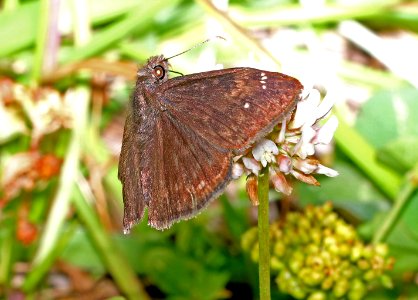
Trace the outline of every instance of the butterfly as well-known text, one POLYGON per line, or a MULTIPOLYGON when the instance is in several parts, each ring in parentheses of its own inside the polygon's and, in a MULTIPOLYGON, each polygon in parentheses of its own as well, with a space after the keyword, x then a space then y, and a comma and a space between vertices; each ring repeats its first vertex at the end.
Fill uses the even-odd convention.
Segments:
POLYGON ((134 225, 142 219, 145 209, 148 208, 148 224, 157 229, 166 229, 179 220, 192 218, 220 195, 231 180, 231 172, 234 156, 244 153, 253 143, 267 134, 293 110, 299 98, 303 87, 297 79, 280 73, 265 71, 252 68, 230 68, 168 78, 169 68, 168 59, 162 55, 150 57, 145 66, 139 69, 135 86, 131 99, 125 124, 119 164, 118 176, 123 186, 124 213, 123 222, 124 232, 128 233, 134 225))

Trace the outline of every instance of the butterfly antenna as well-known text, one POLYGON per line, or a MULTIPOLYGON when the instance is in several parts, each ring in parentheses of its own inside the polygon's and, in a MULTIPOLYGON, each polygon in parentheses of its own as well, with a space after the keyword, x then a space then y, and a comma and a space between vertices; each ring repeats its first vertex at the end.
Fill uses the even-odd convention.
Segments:
POLYGON ((173 56, 164 59, 167 60, 168 60, 172 58, 176 57, 185 53, 197 47, 201 46, 206 43, 214 39, 214 38, 218 38, 223 40, 226 41, 226 39, 224 37, 220 36, 216 36, 212 38, 209 38, 201 42, 186 50, 173 56))
POLYGON ((178 75, 184 76, 184 74, 180 72, 171 70, 169 69, 168 71, 171 73, 180 74, 178 75))

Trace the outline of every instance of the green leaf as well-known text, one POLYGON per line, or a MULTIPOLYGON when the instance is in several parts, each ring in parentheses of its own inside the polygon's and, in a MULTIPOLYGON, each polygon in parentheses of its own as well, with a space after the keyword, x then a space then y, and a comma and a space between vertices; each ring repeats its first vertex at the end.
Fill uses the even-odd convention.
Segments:
MULTIPOLYGON (((38 28, 39 27, 33 25, 38 23, 40 6, 38 1, 32 1, 21 4, 17 9, 10 11, 6 11, 0 12, 0 41, 7 41, 7 43, 3 42, 0 46, 0 57, 4 57, 24 48, 28 47, 34 44, 38 28)), ((131 11, 140 5, 137 0, 121 0, 117 1, 107 0, 93 0, 90 1, 91 7, 91 18, 93 24, 103 24, 131 11)), ((67 3, 70 1, 63 1, 63 5, 67 8, 67 13, 71 3, 67 3)))
POLYGON ((159 1, 154 1, 145 3, 141 6, 133 10, 122 19, 119 21, 115 22, 93 35, 89 43, 79 48, 75 47, 70 50, 70 52, 62 61, 66 63, 70 62, 74 62, 88 58, 106 50, 106 49, 140 28, 146 28, 156 16, 162 10, 168 6, 174 6, 179 0, 172 1, 164 0, 159 1))
POLYGON ((89 0, 90 8, 91 18, 94 24, 103 24, 119 17, 122 15, 127 13, 139 6, 140 4, 138 0, 121 0, 117 1, 111 0, 89 0))
POLYGON ((0 12, 0 40, 3 41, 0 46, 0 57, 4 57, 18 50, 20 50, 33 44, 36 36, 37 28, 34 24, 38 24, 39 8, 39 2, 34 1, 20 5, 18 9, 11 11, 0 12))
MULTIPOLYGON (((220 196, 219 201, 221 202, 223 209, 223 217, 230 234, 236 243, 239 245, 242 234, 249 228, 249 224, 246 213, 247 213, 248 207, 238 207, 232 203, 230 199, 225 195, 220 196)), ((248 199, 244 200, 249 203, 248 199)))
POLYGON ((383 91, 376 94, 364 105, 356 123, 356 127, 369 142, 377 148, 383 147, 388 143, 400 137, 411 136, 418 136, 418 123, 416 119, 418 115, 418 90, 411 88, 402 88, 402 89, 391 91, 383 91))
MULTIPOLYGON (((221 292, 224 288, 229 278, 229 272, 220 270, 219 267, 208 265, 204 259, 194 257, 189 253, 185 253, 177 248, 166 239, 160 235, 160 231, 139 236, 125 237, 119 237, 116 239, 120 244, 132 266, 135 269, 141 274, 148 276, 152 283, 157 286, 167 294, 170 298, 195 299, 218 299, 221 292)), ((189 240, 190 245, 194 245, 194 240, 189 240)))
POLYGON ((188 255, 182 255, 166 248, 155 248, 148 256, 145 262, 149 264, 150 276, 155 283, 164 291, 170 295, 180 297, 184 299, 218 299, 229 277, 228 273, 224 271, 206 269, 198 260, 191 259, 188 255))
MULTIPOLYGON (((116 236, 115 241, 123 251, 131 266, 139 274, 147 276, 152 283, 157 286, 166 294, 168 299, 218 299, 231 275, 234 259, 225 248, 225 241, 211 233, 207 231, 207 223, 195 219, 174 225, 171 229, 161 232, 151 228, 144 222, 138 225, 130 236, 116 236)), ((241 259, 241 273, 245 272, 244 266, 241 259)))
MULTIPOLYGON (((418 91, 412 88, 403 88, 397 90, 380 92, 373 97, 365 104, 359 117, 356 126, 361 133, 371 144, 380 149, 378 153, 378 158, 387 165, 401 173, 405 173, 416 165, 418 158, 416 151, 418 144, 418 123, 415 118, 418 114, 418 91)), ((400 270, 416 270, 416 254, 418 250, 418 233, 416 212, 418 211, 418 195, 416 191, 408 200, 403 208, 402 215, 394 228, 391 229, 390 234, 387 241, 391 247, 391 253, 396 259, 395 269, 400 270)), ((373 221, 368 224, 364 224, 361 229, 364 232, 370 232, 375 231, 382 226, 382 224, 387 217, 387 214, 379 214, 373 221)))
POLYGON ((400 173, 406 172, 414 167, 418 162, 418 136, 405 136, 397 139, 388 143, 378 151, 377 156, 379 160, 392 168, 400 173))
MULTIPOLYGON (((417 223, 418 201, 418 192, 414 192, 416 193, 410 198, 406 208, 402 216, 397 225, 390 234, 388 238, 388 242, 393 248, 394 253, 393 254, 397 260, 400 259, 408 261, 409 263, 405 263, 405 269, 411 271, 418 269, 418 262, 416 258, 416 253, 418 253, 418 228, 417 223)), ((401 265, 395 266, 395 268, 400 268, 401 265)))
POLYGON ((89 238, 84 230, 77 230, 65 249, 60 258, 76 266, 78 266, 97 274, 101 274, 105 273, 105 268, 98 254, 92 244, 89 238))

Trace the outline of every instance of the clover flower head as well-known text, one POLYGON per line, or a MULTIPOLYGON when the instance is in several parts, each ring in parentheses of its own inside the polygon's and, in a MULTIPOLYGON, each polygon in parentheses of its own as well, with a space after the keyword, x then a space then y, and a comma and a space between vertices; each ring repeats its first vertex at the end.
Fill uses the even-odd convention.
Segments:
MULTIPOLYGON (((330 168, 324 166, 314 157, 316 145, 325 145, 330 143, 338 124, 337 118, 331 114, 331 110, 334 104, 333 98, 325 96, 321 101, 321 96, 318 90, 314 89, 307 93, 304 91, 305 96, 298 102, 296 109, 291 116, 286 117, 270 134, 256 143, 245 155, 238 157, 235 161, 233 168, 233 177, 237 178, 244 173, 248 175, 253 174, 257 176, 263 167, 268 167, 271 181, 276 190, 288 196, 292 192, 292 188, 285 177, 291 176, 303 182, 313 185, 320 185, 312 174, 322 174, 331 177, 337 176, 338 172, 330 168)), ((254 186, 254 179, 250 182, 254 186)))

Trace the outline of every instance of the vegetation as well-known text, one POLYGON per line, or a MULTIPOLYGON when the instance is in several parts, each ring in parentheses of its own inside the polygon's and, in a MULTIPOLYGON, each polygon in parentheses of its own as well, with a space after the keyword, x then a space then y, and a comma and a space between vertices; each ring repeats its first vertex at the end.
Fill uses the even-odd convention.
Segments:
POLYGON ((0 15, 0 297, 6 299, 26 297, 30 299, 241 299, 256 299, 259 294, 255 235, 252 228, 257 224, 257 208, 251 205, 245 190, 245 177, 233 182, 225 193, 196 218, 179 223, 164 232, 151 229, 143 222, 135 227, 129 235, 123 235, 121 227, 123 211, 121 186, 116 174, 126 106, 134 83, 137 67, 154 55, 171 56, 190 48, 209 37, 223 36, 228 42, 217 39, 170 60, 173 70, 186 74, 224 67, 249 66, 283 72, 300 79, 307 89, 313 86, 336 103, 334 111, 340 121, 333 146, 317 151, 321 163, 338 171, 338 178, 318 177, 321 188, 289 180, 294 192, 286 197, 270 188, 271 299, 372 299, 417 298, 418 194, 416 188, 418 180, 418 101, 417 60, 418 4, 413 1, 389 0, 339 1, 231 0, 228 7, 216 7, 208 0, 121 0, 59 1, 37 0, 29 1, 3 0, 0 15), (342 275, 332 279, 339 288, 330 290, 318 269, 298 269, 300 260, 318 261, 304 241, 325 236, 330 233, 343 249, 337 256, 352 259, 342 275), (347 287, 347 273, 354 274, 349 282, 358 288, 354 294, 347 287), (355 249, 345 249, 354 243, 362 249, 354 264, 355 249), (380 284, 363 284, 370 276, 380 284), (288 279, 289 271, 302 275, 288 279), (281 239, 288 230, 291 235, 281 239), (374 258, 382 264, 372 264, 374 258), (318 228, 331 227, 320 232, 318 228))

